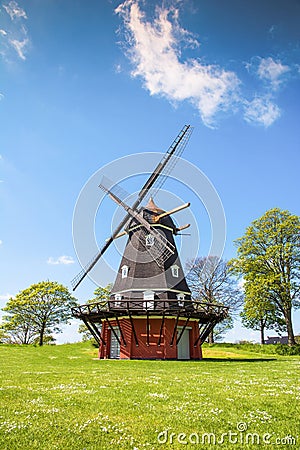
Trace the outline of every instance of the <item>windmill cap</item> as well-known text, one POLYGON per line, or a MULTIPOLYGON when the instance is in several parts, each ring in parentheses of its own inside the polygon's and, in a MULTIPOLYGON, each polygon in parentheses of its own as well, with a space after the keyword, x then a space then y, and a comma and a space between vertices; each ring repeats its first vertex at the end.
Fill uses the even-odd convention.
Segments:
POLYGON ((146 206, 145 205, 145 209, 149 210, 155 213, 160 214, 164 212, 166 212, 165 211, 158 207, 154 202, 153 198, 151 196, 146 206))

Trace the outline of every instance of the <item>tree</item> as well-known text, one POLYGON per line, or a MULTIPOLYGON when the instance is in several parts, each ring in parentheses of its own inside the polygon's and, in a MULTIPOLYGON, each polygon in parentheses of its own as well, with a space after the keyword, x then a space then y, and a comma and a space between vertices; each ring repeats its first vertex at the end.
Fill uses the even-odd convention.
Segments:
POLYGON ((7 320, 1 325, 2 339, 3 343, 10 344, 32 344, 36 337, 36 329, 30 324, 26 322, 21 321, 20 318, 15 315, 9 318, 11 319, 7 320))
MULTIPOLYGON (((112 287, 112 283, 109 283, 107 286, 103 287, 99 286, 94 292, 94 297, 86 302, 87 304, 100 303, 105 303, 110 299, 110 295, 112 287)), ((82 340, 85 341, 92 339, 93 337, 89 331, 85 324, 80 324, 78 329, 79 330, 77 331, 83 335, 82 340)))
POLYGON ((208 337, 208 342, 211 344, 222 341, 222 340, 227 332, 232 329, 234 325, 234 321, 232 316, 230 315, 223 319, 222 322, 217 323, 213 329, 210 333, 208 337))
POLYGON ((62 285, 55 282, 45 281, 33 285, 17 294, 14 298, 10 298, 3 310, 9 314, 3 317, 3 323, 2 327, 10 337, 10 338, 16 342, 27 344, 32 343, 38 336, 38 344, 42 346, 45 338, 49 338, 52 333, 61 331, 60 324, 67 323, 71 316, 71 308, 77 305, 76 299, 72 297, 67 288, 62 285))
POLYGON ((300 218, 285 210, 275 208, 266 212, 261 218, 254 220, 246 230, 245 235, 236 241, 237 249, 237 257, 231 261, 231 266, 234 273, 243 274, 245 281, 245 291, 246 301, 255 298, 257 303, 263 305, 257 308, 262 310, 264 302, 269 301, 277 317, 283 316, 285 321, 289 345, 295 345, 295 340, 292 322, 292 308, 298 308, 300 304, 299 300, 300 286, 300 218))
MULTIPOLYGON (((237 311, 241 306, 243 302, 243 294, 238 285, 238 281, 235 276, 231 273, 227 262, 215 256, 209 256, 207 257, 199 257, 192 261, 188 261, 186 265, 188 272, 186 278, 192 293, 192 297, 200 301, 207 303, 216 303, 229 307, 229 317, 215 327, 214 331, 216 335, 224 332, 233 327, 233 322, 232 318, 237 311)), ((210 343, 214 342, 213 331, 208 338, 210 343)))
MULTIPOLYGON (((265 344, 265 329, 273 329, 279 333, 286 330, 284 319, 280 311, 276 309, 273 303, 269 300, 267 292, 263 292, 262 286, 258 286, 255 291, 253 284, 251 290, 245 294, 245 300, 243 310, 240 315, 242 320, 242 324, 247 328, 260 331, 260 338, 261 344, 265 344)), ((248 287, 246 284, 246 289, 248 291, 248 287)))
POLYGON ((3 328, 1 324, 0 327, 0 344, 6 344, 7 342, 7 334, 3 328))

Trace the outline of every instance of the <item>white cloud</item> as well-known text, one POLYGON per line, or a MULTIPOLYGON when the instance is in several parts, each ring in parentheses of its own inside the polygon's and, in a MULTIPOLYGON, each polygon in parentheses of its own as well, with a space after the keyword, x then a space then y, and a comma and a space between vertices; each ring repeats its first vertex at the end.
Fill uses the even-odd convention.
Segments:
POLYGON ((0 295, 0 301, 2 301, 7 302, 10 298, 15 297, 11 294, 7 294, 9 293, 0 295))
POLYGON ((3 243, 2 239, 1 241, 0 239, 0 245, 4 244, 3 243))
POLYGON ((57 258, 49 257, 47 261, 47 264, 54 265, 66 265, 73 264, 74 262, 73 258, 71 256, 67 256, 63 255, 64 256, 60 256, 57 258))
POLYGON ((13 0, 8 3, 9 4, 3 5, 3 7, 12 20, 19 19, 17 18, 22 18, 27 19, 27 16, 25 11, 20 7, 16 1, 13 0))
POLYGON ((116 64, 115 67, 115 72, 117 73, 121 73, 122 71, 122 66, 120 64, 116 64))
POLYGON ((291 70, 290 69, 289 66, 282 64, 279 60, 275 61, 271 56, 267 58, 261 58, 258 66, 257 73, 258 77, 262 80, 268 81, 271 83, 271 87, 275 90, 278 88, 283 81, 282 76, 291 70))
MULTIPOLYGON (((28 37, 28 33, 26 28, 24 25, 24 19, 28 19, 27 18, 26 12, 20 7, 16 1, 11 1, 7 4, 3 5, 3 7, 6 12, 10 17, 11 21, 6 30, 0 28, 1 47, 0 56, 8 63, 10 62, 12 50, 17 53, 18 57, 24 61, 26 59, 26 55, 29 45, 30 41, 28 37)), ((1 8, 0 11, 1 14, 1 8)))
POLYGON ((29 39, 27 38, 25 38, 22 40, 13 39, 9 41, 10 43, 16 51, 19 57, 23 60, 25 60, 26 59, 25 54, 29 43, 29 39))
POLYGON ((245 107, 244 116, 245 120, 249 123, 261 125, 267 128, 271 125, 280 117, 281 113, 279 107, 275 104, 267 97, 257 97, 249 102, 245 102, 245 107))
POLYGON ((269 29, 268 31, 271 36, 273 36, 275 31, 275 27, 276 29, 275 25, 272 25, 269 29))
MULTIPOLYGON (((275 101, 278 89, 287 78, 287 74, 292 74, 296 67, 283 64, 279 58, 254 56, 246 66, 249 71, 259 82, 260 86, 254 98, 251 94, 244 97, 242 91, 247 92, 248 88, 242 85, 237 74, 216 64, 208 64, 202 59, 184 58, 183 49, 187 47, 197 47, 201 45, 190 32, 182 28, 179 23, 179 10, 176 6, 181 4, 182 0, 162 1, 162 7, 157 6, 150 20, 141 8, 146 2, 142 0, 124 0, 114 11, 123 19, 125 41, 122 42, 124 50, 132 65, 132 76, 140 78, 145 89, 152 95, 163 97, 174 105, 180 102, 189 102, 198 112, 204 124, 210 127, 214 126, 218 113, 229 111, 233 113, 238 110, 242 111, 244 120, 249 123, 269 127, 281 116, 281 112, 275 101), (175 6, 167 7, 171 3, 175 6)), ((116 72, 121 71, 121 65, 116 65, 116 72)), ((297 66, 297 76, 300 70, 297 66)))
POLYGON ((153 95, 159 95, 166 98, 173 103, 187 100, 197 109, 204 123, 209 126, 213 125, 215 116, 218 112, 227 110, 232 107, 237 99, 237 92, 239 84, 239 80, 235 73, 225 70, 217 65, 205 64, 198 60, 192 59, 181 61, 181 54, 179 44, 191 45, 195 46, 199 44, 188 31, 180 27, 178 21, 178 10, 174 8, 156 8, 156 16, 152 23, 147 21, 139 6, 139 0, 126 0, 114 10, 123 18, 126 31, 127 54, 134 67, 132 75, 141 77, 145 88, 153 95))

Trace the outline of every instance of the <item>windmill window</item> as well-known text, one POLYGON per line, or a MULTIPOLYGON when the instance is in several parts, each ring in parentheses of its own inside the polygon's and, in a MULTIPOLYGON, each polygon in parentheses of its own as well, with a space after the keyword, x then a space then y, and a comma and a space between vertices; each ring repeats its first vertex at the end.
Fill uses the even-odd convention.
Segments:
POLYGON ((125 266, 122 266, 121 270, 122 278, 127 278, 128 274, 128 271, 129 269, 127 265, 123 265, 125 266))
POLYGON ((143 303, 143 308, 149 310, 153 310, 154 308, 154 295, 155 295, 154 291, 148 290, 143 292, 143 297, 145 301, 143 303))
POLYGON ((144 291, 143 296, 144 300, 154 300, 154 293, 155 295, 154 291, 148 290, 149 291, 144 291))
POLYGON ((143 304, 143 308, 146 309, 154 309, 154 291, 145 291, 144 294, 144 300, 146 300, 143 304))
POLYGON ((155 240, 154 236, 153 236, 150 234, 149 233, 146 237, 146 246, 150 246, 149 247, 154 245, 154 240, 155 240))
POLYGON ((179 276, 179 266, 175 265, 173 265, 172 267, 171 265, 171 269, 172 275, 173 277, 178 278, 179 276))
POLYGON ((120 294, 115 294, 115 299, 114 306, 117 307, 121 306, 122 295, 120 294))
POLYGON ((177 294, 178 304, 180 306, 184 306, 184 304, 185 294, 181 293, 179 293, 177 294))

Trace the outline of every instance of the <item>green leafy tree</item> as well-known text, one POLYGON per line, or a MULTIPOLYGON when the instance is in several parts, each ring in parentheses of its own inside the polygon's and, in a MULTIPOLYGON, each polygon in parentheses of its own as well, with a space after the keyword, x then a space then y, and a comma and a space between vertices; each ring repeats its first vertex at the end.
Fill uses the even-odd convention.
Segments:
POLYGON ((67 288, 62 285, 55 282, 48 281, 44 281, 33 285, 17 294, 14 298, 10 298, 3 310, 8 314, 3 317, 3 323, 2 327, 10 338, 16 342, 27 344, 34 342, 38 336, 38 343, 41 347, 46 339, 46 341, 52 333, 61 331, 60 325, 68 322, 71 317, 71 308, 77 305, 76 301, 69 292, 67 288))
POLYGON ((1 326, 2 338, 2 342, 8 344, 30 344, 34 343, 37 334, 36 330, 32 325, 21 320, 21 318, 17 315, 9 316, 9 320, 4 320, 4 322, 1 326))
POLYGON ((210 303, 221 304, 229 308, 229 317, 215 326, 214 330, 210 334, 208 338, 209 343, 213 343, 215 338, 220 339, 223 333, 224 333, 233 327, 233 319, 243 303, 243 293, 239 287, 237 278, 231 273, 228 262, 216 256, 209 256, 207 257, 199 257, 192 261, 187 261, 186 267, 187 271, 186 279, 191 290, 193 298, 206 303, 210 303))
POLYGON ((247 328, 260 331, 260 338, 261 344, 265 344, 265 329, 273 329, 279 333, 286 330, 286 326, 284 318, 282 314, 268 298, 268 292, 265 291, 261 285, 257 286, 252 285, 249 293, 248 285, 246 285, 246 292, 243 310, 240 315, 242 320, 242 324, 247 328))
POLYGON ((0 344, 4 344, 7 343, 7 336, 8 338, 6 331, 4 330, 2 325, 0 325, 0 344))
MULTIPOLYGON (((53 335, 49 334, 45 335, 44 336, 43 341, 43 345, 55 345, 55 342, 56 340, 53 335)), ((32 344, 37 345, 39 344, 39 337, 37 337, 32 344)))
MULTIPOLYGON (((109 300, 112 287, 112 283, 109 283, 107 286, 103 287, 99 286, 94 292, 94 297, 86 302, 86 304, 100 303, 104 304, 109 300)), ((82 334, 82 339, 83 341, 87 341, 93 339, 93 337, 88 329, 85 324, 80 324, 78 330, 78 332, 82 334)))
POLYGON ((261 305, 256 309, 263 311, 266 300, 271 306, 276 318, 283 316, 285 322, 289 345, 295 345, 295 340, 292 322, 292 308, 298 308, 300 304, 299 300, 300 288, 300 216, 293 215, 288 211, 275 208, 268 211, 260 218, 254 221, 247 229, 245 235, 236 241, 237 249, 237 257, 231 261, 231 266, 234 273, 242 274, 245 281, 245 301, 250 303, 254 300, 261 305))

